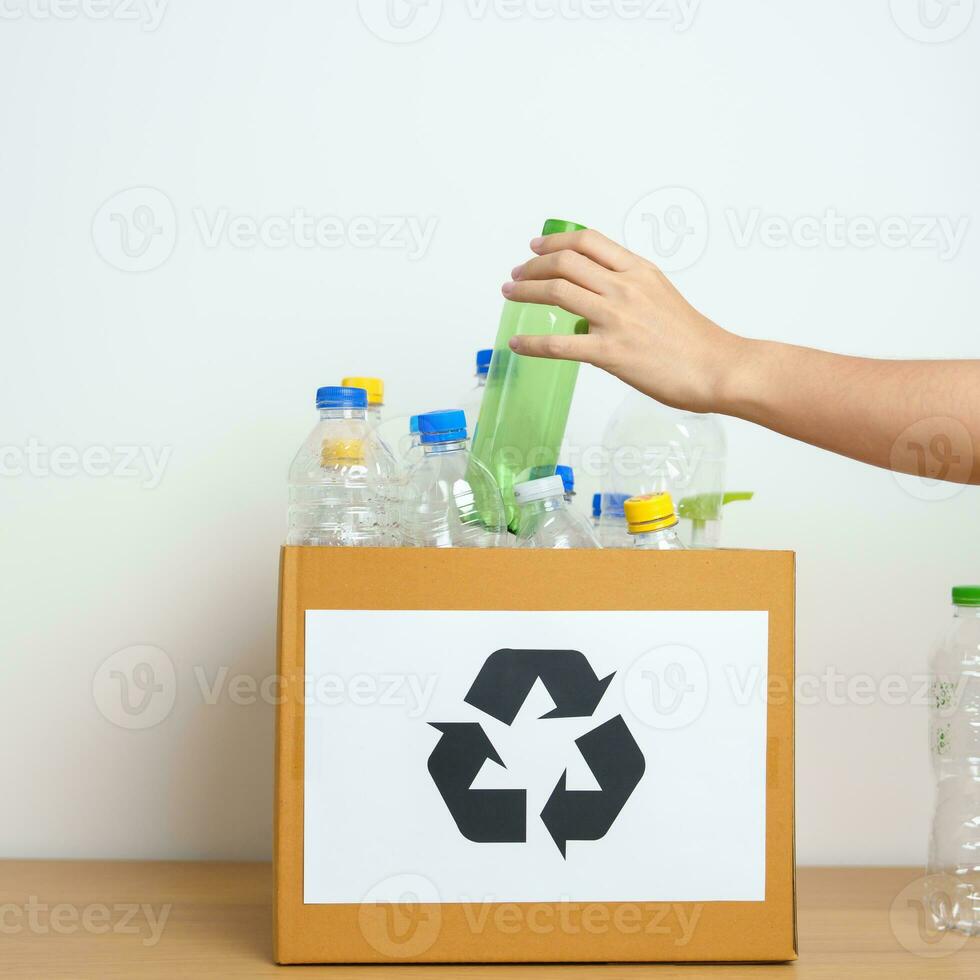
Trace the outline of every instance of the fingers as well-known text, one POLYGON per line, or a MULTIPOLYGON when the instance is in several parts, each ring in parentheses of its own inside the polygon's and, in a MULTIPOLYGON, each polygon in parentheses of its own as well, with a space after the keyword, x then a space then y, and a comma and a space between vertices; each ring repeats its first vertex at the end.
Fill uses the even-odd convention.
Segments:
POLYGON ((559 359, 592 363, 598 347, 597 339, 586 334, 579 335, 528 336, 520 335, 510 339, 510 349, 521 355, 553 359, 559 359))
POLYGON ((593 229, 555 234, 533 239, 530 246, 532 251, 540 255, 550 254, 564 250, 571 250, 589 258, 600 265, 612 271, 622 272, 638 264, 641 260, 633 253, 593 229))
POLYGON ((513 280, 535 280, 564 279, 593 292, 605 295, 611 283, 612 273, 606 268, 578 252, 567 250, 561 250, 533 258, 512 271, 513 280))
POLYGON ((505 297, 513 301, 556 306, 588 320, 598 319, 602 308, 602 298, 597 294, 565 279, 527 280, 522 279, 504 284, 502 291, 505 297))

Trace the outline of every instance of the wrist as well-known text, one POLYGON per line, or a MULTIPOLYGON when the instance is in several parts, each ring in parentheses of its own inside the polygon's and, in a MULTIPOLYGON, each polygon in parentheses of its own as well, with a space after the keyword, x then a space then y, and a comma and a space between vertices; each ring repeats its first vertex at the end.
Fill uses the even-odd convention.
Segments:
POLYGON ((767 383, 767 372, 764 365, 767 358, 768 342, 727 334, 723 354, 715 360, 719 371, 714 383, 713 401, 715 406, 712 410, 718 413, 753 421, 765 399, 765 387, 767 383))

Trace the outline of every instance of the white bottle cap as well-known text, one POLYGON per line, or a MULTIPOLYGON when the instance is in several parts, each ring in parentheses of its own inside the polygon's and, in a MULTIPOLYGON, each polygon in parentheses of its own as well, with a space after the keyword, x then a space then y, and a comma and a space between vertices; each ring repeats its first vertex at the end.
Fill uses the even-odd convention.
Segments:
POLYGON ((519 505, 535 501, 557 497, 563 497, 565 492, 563 479, 558 475, 546 477, 519 483, 514 486, 514 493, 516 501, 519 505))

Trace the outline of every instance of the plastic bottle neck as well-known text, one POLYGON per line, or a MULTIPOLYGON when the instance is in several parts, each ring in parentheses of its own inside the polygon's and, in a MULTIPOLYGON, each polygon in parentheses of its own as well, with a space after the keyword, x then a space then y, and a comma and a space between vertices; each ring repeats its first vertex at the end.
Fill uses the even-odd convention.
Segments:
POLYGON ((656 530, 636 533, 632 535, 635 547, 644 548, 656 548, 663 543, 668 542, 678 543, 676 531, 677 527, 676 522, 674 525, 656 530))
POLYGON ((955 618, 961 618, 965 619, 976 618, 980 618, 980 606, 953 605, 953 614, 955 618))
POLYGON ((557 511, 563 509, 565 505, 564 495, 561 495, 527 502, 519 505, 522 514, 533 515, 557 511))
POLYGON ((367 410, 363 408, 320 408, 319 413, 321 421, 345 419, 358 420, 365 420, 366 416, 367 410))
POLYGON ((482 373, 476 375, 476 388, 485 388, 487 383, 487 379, 488 375, 482 373))
POLYGON ((433 456, 440 456, 466 451, 466 440, 459 440, 461 441, 422 444, 426 457, 433 456))

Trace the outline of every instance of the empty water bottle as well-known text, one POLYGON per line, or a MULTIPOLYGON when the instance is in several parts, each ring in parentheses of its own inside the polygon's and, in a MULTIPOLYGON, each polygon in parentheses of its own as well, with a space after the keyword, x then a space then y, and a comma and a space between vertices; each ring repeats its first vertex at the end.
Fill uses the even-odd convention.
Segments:
POLYGON ((361 388, 335 386, 318 389, 316 401, 320 419, 297 453, 289 470, 289 499, 287 545, 384 546, 397 543, 390 505, 395 464, 367 421, 367 393, 361 388))
POLYGON ((630 391, 610 420, 603 438, 605 470, 601 486, 604 494, 634 496, 667 491, 680 503, 681 535, 686 544, 695 547, 717 547, 720 542, 722 510, 724 499, 727 447, 724 429, 717 416, 692 414, 667 407, 636 391, 630 391))
POLYGON ((565 496, 565 486, 560 475, 551 476, 515 484, 514 494, 518 509, 519 528, 516 543, 517 547, 559 549, 582 548, 599 548, 600 544, 593 530, 585 519, 581 517, 568 506, 565 496))
POLYGON ((624 509, 629 533, 633 538, 636 549, 665 551, 674 550, 684 550, 685 546, 680 541, 677 532, 678 519, 670 493, 663 492, 629 498, 624 504, 624 509))
POLYGON ((952 929, 970 935, 980 934, 980 586, 959 586, 952 589, 953 618, 934 655, 932 665, 930 718, 931 752, 937 788, 926 883, 927 904, 937 929, 952 929))
POLYGON ((468 453, 465 415, 462 410, 447 410, 422 414, 417 418, 423 458, 408 470, 401 508, 401 532, 404 545, 419 547, 494 547, 506 543, 506 518, 499 490, 488 470, 468 453))
POLYGON ((623 494, 605 494, 601 494, 601 502, 600 506, 601 514, 598 525, 598 536, 603 548, 633 548, 633 541, 629 534, 624 509, 624 504, 629 495, 623 494))

